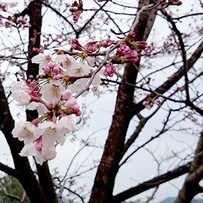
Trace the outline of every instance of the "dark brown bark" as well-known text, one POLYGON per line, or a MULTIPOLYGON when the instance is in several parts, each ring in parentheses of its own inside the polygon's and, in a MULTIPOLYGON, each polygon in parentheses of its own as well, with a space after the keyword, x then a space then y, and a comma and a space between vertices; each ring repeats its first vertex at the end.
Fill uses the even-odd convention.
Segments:
POLYGON ((49 169, 48 164, 47 162, 44 162, 43 165, 40 165, 36 164, 40 185, 43 191, 45 196, 48 203, 57 203, 58 201, 57 195, 56 194, 54 185, 53 181, 52 176, 49 169))
MULTIPOLYGON (((28 56, 28 63, 27 76, 32 75, 33 75, 35 78, 38 73, 38 64, 33 64, 31 61, 32 57, 36 55, 38 53, 32 49, 35 48, 39 49, 41 44, 40 41, 41 37, 42 17, 42 13, 41 13, 43 1, 39 0, 36 0, 31 2, 28 8, 29 8, 29 12, 30 22, 31 27, 29 29, 29 35, 28 56)), ((54 186, 53 180, 49 170, 48 163, 45 163, 41 166, 37 164, 36 163, 40 185, 42 189, 48 203, 57 203, 58 201, 54 186)), ((27 111, 27 120, 32 121, 33 119, 37 117, 37 112, 35 111, 27 111)))
POLYGON ((27 158, 23 157, 20 157, 19 153, 23 147, 23 143, 14 138, 13 137, 11 132, 14 127, 14 121, 10 112, 7 99, 1 82, 0 83, 0 107, 1 105, 0 112, 0 124, 2 133, 4 134, 10 149, 14 163, 15 169, 15 174, 11 173, 11 175, 15 175, 15 176, 19 181, 22 185, 26 192, 31 202, 36 203, 42 202, 45 203, 47 202, 36 178, 31 168, 27 158))
MULTIPOLYGON (((119 163, 122 157, 123 153, 123 148, 128 127, 131 120, 134 115, 133 109, 134 101, 134 87, 126 85, 121 85, 126 83, 135 84, 137 76, 139 66, 139 62, 135 64, 130 63, 126 65, 123 77, 122 78, 121 84, 119 87, 112 123, 106 143, 102 158, 99 166, 97 172, 92 190, 92 193, 90 198, 89 203, 107 203, 111 202, 112 195, 113 191, 115 178, 117 173, 119 169, 119 163)), ((147 27, 149 20, 152 19, 149 11, 147 12, 143 11, 140 16, 139 21, 134 30, 136 33, 136 40, 143 40, 145 33, 145 28, 148 29, 146 32, 150 31, 149 27, 147 27)), ((143 1, 147 4, 151 3, 147 0, 143 1)), ((152 28, 153 20, 150 27, 152 28)))
POLYGON ((35 64, 31 62, 32 57, 36 55, 38 53, 32 49, 35 48, 40 48, 41 31, 42 23, 42 16, 41 12, 42 8, 42 4, 40 0, 35 0, 31 2, 28 7, 29 9, 29 18, 30 18, 29 22, 31 27, 29 29, 29 35, 28 54, 28 63, 27 76, 32 75, 35 77, 38 73, 38 64, 35 64))
MULTIPOLYGON (((110 128, 108 137, 106 142, 105 147, 101 161, 97 171, 94 184, 92 189, 92 193, 90 198, 89 203, 104 203, 115 202, 111 200, 116 175, 119 169, 119 163, 123 155, 122 151, 129 123, 133 116, 135 115, 145 108, 143 104, 144 99, 137 104, 133 103, 134 90, 133 85, 135 83, 137 75, 137 71, 139 68, 139 61, 135 66, 132 64, 128 64, 125 68, 124 75, 120 84, 117 96, 117 99, 111 127, 110 128)), ((136 39, 139 40, 146 40, 152 27, 154 21, 155 11, 149 12, 149 10, 140 14, 139 21, 134 30, 137 34, 136 39)), ((185 71, 185 67, 181 67, 174 75, 173 79, 167 81, 155 90, 151 95, 152 98, 158 95, 164 94, 166 92, 181 78, 184 76, 185 71)), ((202 42, 193 54, 186 62, 187 67, 187 71, 191 68, 200 56, 203 50, 203 44, 202 42)), ((144 5, 149 4, 150 1, 141 0, 139 3, 140 8, 144 5)), ((131 193, 131 197, 139 193, 131 193)), ((121 200, 124 201, 127 196, 121 200)), ((144 189, 142 188, 143 184, 140 188, 144 189)), ((135 189, 137 192, 137 187, 135 189)), ((140 194, 142 192, 140 189, 140 194)))
MULTIPOLYGON (((129 123, 133 115, 131 109, 132 109, 133 101, 134 88, 130 86, 130 88, 125 85, 121 85, 119 89, 113 120, 112 125, 110 129, 108 138, 106 142, 104 151, 103 156, 98 169, 93 189, 92 190, 92 195, 89 203, 108 203, 112 195, 115 177, 118 171, 118 165, 120 161, 122 154, 123 145, 125 140, 125 136, 128 128, 129 123)), ((134 83, 137 73, 136 69, 130 64, 128 64, 125 70, 125 73, 123 79, 130 83, 134 83)))

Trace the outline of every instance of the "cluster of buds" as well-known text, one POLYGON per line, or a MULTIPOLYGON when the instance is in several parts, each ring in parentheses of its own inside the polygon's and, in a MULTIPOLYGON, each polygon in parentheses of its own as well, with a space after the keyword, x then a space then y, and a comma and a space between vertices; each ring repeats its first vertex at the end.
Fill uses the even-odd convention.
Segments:
POLYGON ((155 103, 157 106, 161 106, 162 105, 162 101, 159 99, 153 99, 149 94, 146 99, 143 103, 143 105, 144 105, 146 109, 151 109, 154 105, 155 103))
POLYGON ((4 3, 0 2, 0 10, 6 12, 7 10, 7 5, 4 3))
POLYGON ((104 75, 107 77, 113 77, 116 71, 116 67, 110 62, 108 63, 107 64, 104 71, 104 75))
MULTIPOLYGON (((40 53, 32 58, 33 63, 39 64, 40 73, 35 80, 32 76, 25 82, 21 81, 14 83, 11 89, 12 97, 22 106, 29 110, 37 110, 38 114, 38 118, 30 121, 16 123, 12 132, 13 136, 24 142, 24 147, 20 153, 21 156, 34 156, 38 164, 41 164, 45 161, 55 158, 56 154, 56 144, 64 145, 65 137, 68 133, 75 131, 76 127, 76 116, 80 116, 81 114, 80 108, 76 100, 75 95, 84 88, 92 73, 91 67, 84 63, 81 63, 77 61, 72 57, 66 54, 58 55, 54 53, 50 54, 44 54, 40 53)), ((100 82, 98 77, 95 77, 93 82, 98 85, 100 82)))
POLYGON ((132 62, 134 63, 138 61, 139 60, 139 56, 138 53, 145 49, 146 49, 147 45, 145 41, 135 41, 135 36, 136 36, 135 32, 129 32, 129 33, 125 39, 120 45, 120 46, 117 50, 115 56, 114 54, 113 61, 115 61, 117 63, 124 64, 122 63, 132 62))
MULTIPOLYGON (((80 44, 78 40, 74 38, 72 41, 71 47, 73 50, 80 51, 79 56, 85 59, 86 58, 89 65, 94 65, 94 61, 93 60, 89 60, 88 57, 89 54, 95 54, 99 52, 101 48, 107 48, 116 43, 114 42, 116 41, 109 39, 107 39, 99 41, 95 41, 89 42, 83 46, 80 44)), ((112 77, 116 71, 116 69, 114 65, 110 62, 108 62, 106 66, 103 75, 104 73, 104 76, 112 77)))
POLYGON ((73 17, 73 22, 76 23, 77 23, 80 15, 82 14, 83 10, 83 4, 82 0, 79 0, 79 2, 75 1, 73 2, 70 9, 69 9, 71 13, 72 11, 73 17))
POLYGON ((182 5, 182 1, 178 0, 163 0, 160 2, 160 6, 162 7, 166 7, 171 5, 175 5, 178 6, 182 5))
POLYGON ((178 5, 176 6, 182 5, 182 1, 178 0, 169 0, 168 3, 170 5, 178 5))
POLYGON ((12 26, 14 26, 20 28, 29 28, 30 26, 29 22, 27 18, 24 18, 20 17, 22 18, 17 18, 14 16, 9 16, 7 19, 7 21, 5 21, 5 27, 8 28, 12 26))
MULTIPOLYGON (((126 38, 120 43, 118 49, 117 47, 116 51, 111 60, 106 63, 106 66, 103 74, 108 77, 112 77, 116 71, 116 66, 115 68, 114 64, 122 64, 130 62, 136 63, 139 59, 139 54, 141 51, 146 49, 147 45, 148 44, 144 41, 136 41, 135 34, 136 36, 135 32, 129 32, 126 38)), ((78 54, 81 58, 85 59, 88 55, 92 54, 90 55, 98 54, 102 47, 103 48, 107 48, 111 46, 116 44, 114 40, 108 39, 105 40, 88 42, 87 44, 83 45, 80 44, 78 40, 74 38, 72 41, 71 48, 74 50, 79 51, 78 54)))
POLYGON ((81 53, 80 55, 88 56, 86 55, 96 53, 102 48, 106 48, 110 46, 115 43, 115 41, 110 39, 107 39, 99 41, 93 41, 86 43, 88 44, 82 45, 81 45, 79 41, 77 40, 79 39, 73 38, 71 42, 71 48, 74 50, 81 51, 82 55, 81 53))

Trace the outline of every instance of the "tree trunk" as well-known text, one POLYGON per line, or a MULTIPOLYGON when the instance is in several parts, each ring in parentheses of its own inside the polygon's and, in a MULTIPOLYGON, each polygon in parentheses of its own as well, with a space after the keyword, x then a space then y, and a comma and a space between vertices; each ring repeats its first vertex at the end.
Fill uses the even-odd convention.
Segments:
MULTIPOLYGON (((125 68, 123 77, 118 91, 114 114, 105 147, 101 161, 99 166, 97 172, 92 190, 92 193, 90 198, 89 203, 107 203, 112 202, 112 196, 114 185, 115 178, 117 173, 119 169, 119 163, 123 155, 122 153, 126 135, 130 121, 134 115, 133 111, 134 99, 134 87, 126 84, 135 84, 137 77, 138 70, 139 66, 139 62, 135 63, 137 64, 128 63, 125 68)), ((140 16, 139 21, 134 30, 136 34, 136 40, 146 40, 143 36, 147 37, 152 27, 155 18, 155 14, 148 11, 143 11, 140 16)), ((145 0, 140 2, 140 7, 145 4, 146 5, 150 3, 150 0, 145 0)))
MULTIPOLYGON (((39 53, 34 50, 38 49, 39 51, 41 44, 41 37, 42 17, 42 12, 41 14, 42 6, 42 1, 40 0, 33 0, 28 7, 29 9, 28 13, 29 13, 31 27, 29 29, 29 35, 28 56, 28 61, 27 78, 31 75, 35 77, 38 73, 38 68, 39 70, 38 64, 33 64, 31 61, 32 57, 39 53)), ((43 163, 43 166, 36 164, 40 185, 43 191, 45 196, 48 203, 57 203, 58 201, 54 186, 53 180, 49 170, 48 163, 43 163)), ((38 116, 36 111, 27 111, 27 120, 31 121, 38 116)))

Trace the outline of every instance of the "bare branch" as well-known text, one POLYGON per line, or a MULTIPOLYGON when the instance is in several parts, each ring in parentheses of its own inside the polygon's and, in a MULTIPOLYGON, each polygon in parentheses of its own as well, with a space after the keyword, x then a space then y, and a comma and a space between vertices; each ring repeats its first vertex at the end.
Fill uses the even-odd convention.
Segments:
MULTIPOLYGON (((185 72, 184 70, 184 66, 181 66, 179 70, 172 75, 170 80, 168 80, 161 85, 153 91, 155 92, 153 93, 151 93, 150 96, 151 98, 155 98, 155 97, 163 94, 166 92, 183 77, 185 72)), ((193 66, 199 58, 201 55, 203 51, 203 41, 202 41, 197 48, 193 53, 191 57, 187 60, 187 71, 189 71, 193 66)), ((145 107, 143 104, 143 103, 146 99, 145 97, 143 100, 138 103, 134 105, 134 113, 136 114, 145 108, 145 107)))
POLYGON ((18 178, 18 174, 16 170, 2 163, 0 163, 0 170, 7 174, 12 176, 16 178, 18 178))
POLYGON ((130 198, 136 195, 146 191, 152 188, 154 188, 164 183, 174 179, 182 175, 183 175, 189 171, 189 169, 191 162, 187 163, 187 164, 180 166, 177 168, 162 175, 156 177, 152 179, 142 183, 137 186, 130 188, 118 194, 113 197, 112 202, 117 203, 121 203, 121 202, 130 198))
POLYGON ((200 187, 199 183, 203 178, 203 167, 202 163, 203 157, 203 131, 202 131, 200 136, 198 144, 196 149, 194 158, 190 166, 188 175, 187 176, 183 185, 183 186, 179 192, 178 196, 175 201, 175 203, 190 203, 194 196, 200 192, 202 192, 202 188, 200 187))

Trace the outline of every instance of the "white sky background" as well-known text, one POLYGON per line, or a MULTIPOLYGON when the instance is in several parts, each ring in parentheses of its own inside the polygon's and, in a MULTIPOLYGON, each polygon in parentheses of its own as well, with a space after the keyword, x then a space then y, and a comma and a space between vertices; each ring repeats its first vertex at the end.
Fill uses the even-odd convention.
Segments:
MULTIPOLYGON (((77 141, 72 141, 72 136, 68 137, 66 142, 63 147, 58 147, 56 159, 50 161, 50 165, 53 170, 57 167, 57 169, 62 176, 64 174, 72 158, 81 146, 80 141, 81 139, 85 139, 91 135, 91 142, 99 146, 103 144, 107 135, 108 129, 111 123, 111 119, 114 108, 115 94, 110 92, 101 95, 101 98, 97 99, 97 97, 91 95, 85 98, 80 98, 78 102, 85 103, 88 107, 86 112, 92 111, 91 117, 87 122, 89 126, 85 126, 82 130, 77 133, 77 141)), ((129 163, 122 167, 116 181, 115 192, 116 193, 123 190, 154 177, 157 172, 157 166, 151 155, 144 149, 139 151, 129 163), (146 163, 148 163, 148 167, 146 167, 146 163)), ((165 154, 169 153, 172 151, 176 152, 182 145, 185 149, 196 144, 197 138, 181 134, 174 132, 174 135, 172 132, 168 134, 167 133, 164 140, 159 139, 154 141, 150 146, 152 151, 160 158, 165 154), (181 142, 183 135, 188 137, 184 139, 185 143, 181 142)), ((74 172, 75 169, 80 166, 81 162, 86 160, 84 169, 88 167, 93 161, 98 160, 103 150, 97 147, 96 149, 89 147, 80 153, 73 166, 71 167, 70 172, 74 172)), ((176 196, 179 190, 173 185, 182 185, 182 177, 181 181, 175 180, 170 183, 162 185, 156 195, 156 202, 169 196, 176 196)), ((136 141, 135 146, 138 146, 155 133, 151 131, 155 126, 161 122, 161 113, 156 116, 156 123, 150 122, 142 133, 140 138, 136 141)), ((3 137, 0 144, 0 157, 2 162, 11 165, 8 147, 3 137)), ((156 23, 157 28, 161 26, 162 29, 157 33, 161 40, 166 34, 163 30, 167 32, 168 28, 168 25, 162 22, 160 18, 156 23)), ((87 184, 87 188, 91 188, 92 183, 94 179, 94 172, 90 172, 84 179, 78 181, 81 183, 83 182, 87 184)), ((169 162, 164 168, 161 167, 160 173, 165 172, 166 169, 172 169, 176 166, 169 162)), ((184 0, 184 6, 181 7, 181 11, 185 10, 186 11, 190 8, 189 3, 191 1, 184 0)), ((164 60, 164 63, 161 59, 156 61, 157 64, 169 63, 170 59, 164 60)), ((147 193, 145 193, 135 197, 135 199, 145 197, 147 193)), ((133 130, 135 123, 132 122, 129 132, 133 130)), ((89 5, 89 0, 84 0, 84 5, 89 5)), ((19 109, 12 109, 12 113, 15 114, 19 109)), ((189 28, 179 24, 183 30, 189 28)), ((161 78, 160 75, 157 84, 161 83, 161 78)), ((192 1, 198 4, 198 0, 192 1)), ((22 2, 24 1, 19 1, 19 6, 22 2)), ((164 75, 169 73, 162 73, 164 75)), ((48 31, 49 28, 45 29, 48 31)))

